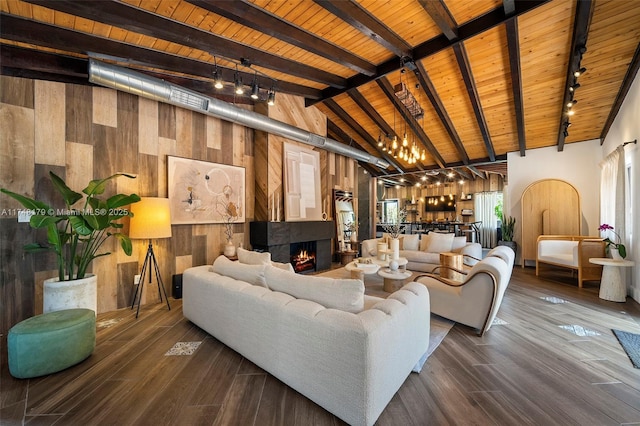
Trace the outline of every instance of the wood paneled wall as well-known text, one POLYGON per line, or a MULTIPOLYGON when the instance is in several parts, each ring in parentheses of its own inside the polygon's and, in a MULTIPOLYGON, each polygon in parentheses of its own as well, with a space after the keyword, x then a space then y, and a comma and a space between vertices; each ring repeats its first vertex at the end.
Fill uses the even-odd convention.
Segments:
MULTIPOLYGON (((66 179, 72 189, 82 190, 91 179, 105 177, 117 172, 137 173, 135 181, 120 177, 107 191, 134 192, 142 196, 167 196, 167 156, 171 155, 244 167, 246 171, 246 223, 234 225, 234 242, 249 247, 249 221, 266 219, 267 197, 278 190, 282 201, 282 138, 259 134, 248 128, 198 113, 106 88, 67 84, 2 76, 0 82, 0 186, 56 204, 57 196, 48 179, 50 170, 66 179)), ((25 254, 21 247, 28 242, 46 240, 46 236, 17 221, 14 210, 21 206, 5 195, 0 195, 0 313, 0 333, 5 333, 15 323, 42 311, 42 280, 56 275, 55 259, 49 254, 25 254)), ((224 227, 217 224, 172 226, 172 238, 153 242, 166 289, 170 295, 172 276, 192 266, 210 263, 223 251, 224 227)), ((134 254, 129 258, 110 240, 103 248, 113 254, 96 259, 92 269, 98 276, 98 311, 103 312, 125 307, 130 303, 133 278, 140 271, 147 249, 147 241, 134 241, 134 254)), ((322 135, 326 134, 326 118, 315 108, 305 108, 302 99, 278 94, 277 107, 257 106, 272 117, 322 135)), ((355 160, 321 151, 323 201, 329 198, 333 187, 352 188, 355 160)), ((144 304, 159 301, 155 284, 146 287, 144 304)))

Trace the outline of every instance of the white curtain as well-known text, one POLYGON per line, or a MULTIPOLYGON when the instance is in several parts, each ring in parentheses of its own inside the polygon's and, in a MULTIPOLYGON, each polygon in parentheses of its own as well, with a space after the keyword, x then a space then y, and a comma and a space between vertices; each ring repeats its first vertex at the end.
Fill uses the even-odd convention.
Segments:
MULTIPOLYGON (((620 242, 626 245, 625 236, 625 158, 623 145, 619 147, 605 158, 600 165, 601 169, 600 198, 600 212, 601 224, 607 224, 611 225, 622 240, 620 242)), ((610 233, 601 236, 608 237, 615 241, 615 236, 610 233)))
POLYGON ((480 230, 479 241, 483 247, 488 248, 496 247, 497 241, 497 218, 495 215, 495 207, 498 201, 499 192, 483 192, 481 193, 476 193, 474 199, 474 213, 476 221, 481 221, 482 223, 478 225, 480 230))

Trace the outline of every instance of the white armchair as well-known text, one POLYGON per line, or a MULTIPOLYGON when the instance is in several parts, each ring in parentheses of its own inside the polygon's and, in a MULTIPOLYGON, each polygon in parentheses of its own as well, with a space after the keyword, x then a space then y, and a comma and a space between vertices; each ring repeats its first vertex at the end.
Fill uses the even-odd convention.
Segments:
MULTIPOLYGON (((431 312, 441 316, 477 329, 480 337, 491 327, 500 306, 511 276, 514 257, 501 248, 477 263, 468 271, 455 270, 465 275, 463 281, 454 281, 443 278, 433 273, 418 276, 415 280, 428 288, 431 300, 431 312)), ((504 249, 513 252, 508 247, 504 249)))

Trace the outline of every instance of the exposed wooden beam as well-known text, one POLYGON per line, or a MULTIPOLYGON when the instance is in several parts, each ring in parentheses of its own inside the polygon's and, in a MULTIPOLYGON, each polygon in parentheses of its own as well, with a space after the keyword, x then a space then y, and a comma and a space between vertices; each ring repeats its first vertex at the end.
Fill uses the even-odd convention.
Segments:
POLYGON ((469 165, 467 167, 468 171, 469 170, 475 175, 480 178, 485 179, 485 175, 479 171, 478 170, 475 166, 469 165))
POLYGON ((423 90, 430 101, 447 132, 454 144, 463 163, 468 163, 469 159, 468 155, 460 138, 448 114, 444 105, 438 95, 434 85, 430 79, 426 70, 420 61, 416 65, 415 74, 423 90))
POLYGON ((246 1, 192 0, 184 0, 204 9, 276 38, 340 64, 365 75, 374 75, 377 67, 363 59, 296 26, 246 1))
POLYGON ((397 169, 400 173, 404 173, 405 171, 393 158, 384 152, 381 151, 377 146, 377 142, 370 134, 333 100, 325 100, 324 105, 343 121, 366 142, 377 151, 377 153, 383 157, 391 166, 397 169))
POLYGON ((511 79, 514 104, 514 111, 516 122, 520 155, 525 157, 526 147, 526 142, 524 116, 524 111, 522 87, 521 75, 520 56, 518 28, 517 19, 506 21, 507 38, 511 79))
MULTIPOLYGON (((414 48, 407 56, 411 57, 415 62, 433 55, 458 43, 478 35, 510 19, 514 19, 518 16, 530 11, 550 1, 551 0, 522 0, 516 2, 515 12, 508 17, 505 13, 504 8, 500 6, 485 14, 458 27, 458 39, 449 41, 443 34, 424 42, 414 48)), ((320 101, 337 96, 351 89, 369 83, 401 68, 401 64, 396 56, 377 66, 378 72, 373 76, 358 74, 347 79, 347 87, 343 89, 329 88, 323 89, 320 101)), ((306 104, 310 106, 318 102, 318 100, 307 100, 306 104)))
POLYGON ((640 44, 638 44, 632 60, 628 68, 611 110, 603 128, 600 138, 600 143, 602 145, 614 120, 617 115, 628 92, 640 68, 640 44))
POLYGON ((505 15, 509 16, 515 13, 516 7, 516 1, 514 0, 503 0, 503 5, 505 13, 505 15))
POLYGON ((455 20, 442 0, 419 0, 420 4, 430 16, 446 37, 450 40, 454 40, 458 38, 458 32, 455 20))
POLYGON ((562 105, 562 114, 559 121, 558 130, 558 151, 563 151, 566 136, 568 132, 566 123, 570 121, 566 113, 566 106, 569 100, 573 98, 573 93, 568 89, 577 81, 573 74, 579 67, 582 56, 586 50, 588 33, 591 20, 595 6, 595 1, 589 0, 577 1, 572 40, 568 63, 567 76, 565 83, 563 100, 562 105))
POLYGON ((345 79, 310 66, 271 54, 197 28, 182 23, 125 3, 113 0, 93 1, 65 0, 50 1, 46 0, 26 0, 32 3, 106 24, 191 47, 239 62, 241 58, 249 59, 252 64, 338 88, 343 88, 347 85, 345 79))
POLYGON ((399 57, 410 56, 411 46, 385 25, 372 16, 355 2, 351 0, 313 0, 313 1, 352 26, 367 36, 392 52, 399 57))
POLYGON ((364 97, 357 89, 353 89, 347 92, 351 98, 376 124, 384 132, 386 137, 394 138, 393 137, 399 138, 395 131, 373 107, 364 97))
POLYGON ((70 76, 79 78, 85 80, 85 84, 89 84, 88 79, 88 59, 71 56, 67 56, 46 52, 39 51, 2 43, 0 46, 0 62, 3 67, 8 67, 46 73, 51 75, 70 76))
POLYGON ((418 139, 420 143, 430 154, 438 165, 443 168, 446 167, 445 162, 431 141, 406 107, 395 95, 393 87, 387 78, 383 77, 376 81, 385 94, 410 127, 418 139))
MULTIPOLYGON (((2 30, 2 38, 65 51, 82 54, 89 52, 94 52, 114 58, 136 58, 130 64, 146 65, 172 72, 179 73, 187 71, 190 75, 208 78, 212 77, 212 65, 209 63, 133 45, 58 27, 52 25, 2 13, 0 17, 0 26, 2 30)), ((316 89, 291 83, 280 81, 277 86, 278 91, 308 98, 316 98, 320 96, 320 92, 316 89)), ((245 81, 250 81, 254 74, 241 73, 245 81)), ((235 71, 226 69, 229 76, 235 71)))
MULTIPOLYGON (((364 148, 351 138, 331 120, 327 120, 327 131, 328 135, 334 139, 347 145, 353 144, 353 146, 361 150, 367 152, 364 148)), ((368 163, 358 161, 358 164, 362 166, 366 170, 374 177, 381 176, 389 173, 384 169, 377 168, 368 163)))
POLYGON ((480 98, 475 84, 466 51, 462 43, 452 46, 466 87, 476 118, 477 123, 483 138, 488 155, 491 161, 495 161, 495 153, 486 121, 480 101, 480 98))

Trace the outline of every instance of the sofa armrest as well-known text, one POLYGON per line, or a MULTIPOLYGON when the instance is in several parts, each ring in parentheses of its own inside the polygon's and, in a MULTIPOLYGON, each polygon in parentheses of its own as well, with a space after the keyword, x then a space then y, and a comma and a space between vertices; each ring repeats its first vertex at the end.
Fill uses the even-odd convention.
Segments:
POLYGON ((482 259, 482 248, 481 244, 477 243, 467 243, 465 246, 457 250, 452 251, 464 255, 463 263, 469 266, 475 265, 478 261, 477 259, 482 259))
MULTIPOLYGON (((422 274, 414 278, 414 282, 420 283, 419 279, 424 278, 430 278, 440 282, 448 286, 455 287, 459 287, 465 284, 463 282, 446 279, 434 273, 425 273, 427 274, 422 274)), ((461 270, 457 272, 463 273, 461 270)), ((438 269, 437 267, 433 270, 438 269)))

